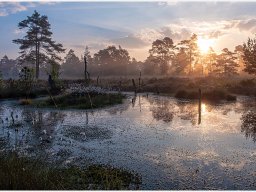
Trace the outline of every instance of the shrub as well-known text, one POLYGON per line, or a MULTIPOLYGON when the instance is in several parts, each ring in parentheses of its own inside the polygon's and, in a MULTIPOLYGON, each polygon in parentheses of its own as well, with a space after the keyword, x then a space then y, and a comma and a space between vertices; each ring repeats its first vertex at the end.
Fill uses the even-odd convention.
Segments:
POLYGON ((226 100, 229 101, 236 101, 237 97, 236 99, 236 96, 228 94, 226 97, 226 100))
POLYGON ((186 99, 188 95, 188 92, 184 90, 181 90, 177 91, 177 93, 175 95, 176 98, 186 99))
POLYGON ((213 89, 215 90, 208 91, 204 93, 203 94, 202 98, 206 100, 217 101, 226 99, 226 92, 220 89, 213 89))
MULTIPOLYGON (((209 91, 203 92, 202 93, 202 100, 211 101, 219 101, 221 100, 234 101, 236 100, 236 96, 228 94, 224 91, 220 89, 214 89, 209 91)), ((199 93, 196 91, 191 91, 179 90, 175 95, 176 98, 185 99, 199 99, 199 93)))
POLYGON ((199 97, 199 96, 198 92, 194 91, 191 91, 179 90, 175 95, 176 98, 185 99, 198 99, 199 97))

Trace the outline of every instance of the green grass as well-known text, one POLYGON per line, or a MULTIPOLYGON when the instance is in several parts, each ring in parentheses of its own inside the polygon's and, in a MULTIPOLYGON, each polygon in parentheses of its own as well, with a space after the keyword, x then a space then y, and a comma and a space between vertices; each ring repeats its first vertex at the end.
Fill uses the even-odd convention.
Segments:
POLYGON ((35 101, 33 105, 37 106, 38 107, 55 107, 55 102, 57 106, 57 108, 62 109, 72 108, 77 109, 86 109, 99 108, 116 104, 120 104, 122 103, 125 96, 121 94, 103 94, 89 93, 89 96, 88 94, 79 96, 78 95, 70 94, 54 97, 54 102, 53 101, 52 99, 49 99, 41 101, 35 101))
POLYGON ((46 163, 38 159, 34 159, 22 157, 18 157, 16 153, 11 153, 0 157, 0 189, 3 190, 86 190, 90 189, 107 190, 112 190, 129 189, 136 186, 138 187, 141 183, 141 178, 136 174, 124 170, 101 165, 92 165, 88 167, 84 168, 74 167, 60 167, 52 165, 46 165, 46 163))

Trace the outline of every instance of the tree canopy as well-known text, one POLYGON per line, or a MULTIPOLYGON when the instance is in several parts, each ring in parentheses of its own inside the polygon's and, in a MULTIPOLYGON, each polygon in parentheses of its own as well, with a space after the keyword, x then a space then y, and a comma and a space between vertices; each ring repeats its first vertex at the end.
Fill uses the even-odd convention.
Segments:
POLYGON ((248 74, 252 74, 256 75, 256 36, 254 39, 250 38, 249 37, 247 42, 243 44, 243 57, 245 65, 245 67, 244 71, 250 73, 248 74))
POLYGON ((173 40, 168 37, 166 37, 162 40, 160 40, 158 39, 152 43, 152 47, 149 51, 151 57, 151 61, 158 64, 160 69, 160 73, 163 75, 167 74, 169 66, 170 66, 170 60, 174 57, 175 53, 174 51, 175 47, 173 41, 173 40))

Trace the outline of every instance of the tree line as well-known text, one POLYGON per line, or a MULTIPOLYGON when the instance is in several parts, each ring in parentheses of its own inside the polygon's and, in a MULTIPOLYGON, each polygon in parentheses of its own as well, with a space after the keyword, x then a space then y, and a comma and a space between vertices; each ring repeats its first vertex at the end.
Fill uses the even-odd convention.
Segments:
POLYGON ((5 56, 0 60, 0 70, 4 78, 13 77, 17 76, 23 67, 33 67, 35 70, 35 75, 36 79, 45 77, 50 74, 54 78, 83 78, 87 73, 91 76, 128 76, 141 74, 153 76, 162 75, 166 76, 171 75, 178 75, 201 76, 205 75, 222 76, 230 76, 237 75, 242 66, 244 71, 250 74, 256 74, 256 38, 250 39, 242 45, 236 46, 234 52, 225 47, 219 55, 210 47, 207 53, 202 54, 197 44, 198 38, 196 34, 192 34, 190 38, 181 41, 175 44, 170 37, 166 37, 153 41, 150 50, 148 51, 149 55, 145 61, 141 62, 131 57, 128 51, 119 45, 118 47, 113 45, 99 51, 93 55, 90 52, 89 48, 86 46, 84 53, 80 58, 75 54, 74 50, 70 49, 62 61, 60 54, 66 51, 61 43, 56 43, 52 38, 51 26, 46 15, 41 15, 36 11, 24 20, 18 23, 19 29, 26 30, 26 35, 21 39, 14 39, 12 42, 19 45, 20 55, 15 61, 5 56))

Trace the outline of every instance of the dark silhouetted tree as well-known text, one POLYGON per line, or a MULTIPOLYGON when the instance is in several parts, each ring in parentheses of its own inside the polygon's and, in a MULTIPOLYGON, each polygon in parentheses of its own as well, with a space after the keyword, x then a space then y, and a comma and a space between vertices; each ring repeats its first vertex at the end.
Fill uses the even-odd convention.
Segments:
POLYGON ((198 48, 197 41, 198 39, 196 34, 193 34, 190 39, 186 40, 183 40, 178 44, 184 48, 186 53, 187 53, 189 60, 189 72, 190 74, 193 70, 193 61, 196 62, 196 60, 199 54, 199 50, 198 48))
POLYGON ((217 74, 217 75, 224 76, 230 76, 238 74, 237 72, 238 70, 239 65, 238 64, 236 61, 237 58, 234 53, 230 51, 226 48, 224 48, 221 54, 217 56, 217 59, 215 64, 215 68, 213 72, 217 74))
POLYGON ((0 61, 0 71, 2 71, 2 78, 4 79, 13 78, 17 78, 19 73, 20 68, 21 67, 17 65, 17 61, 12 59, 9 59, 8 56, 5 55, 0 61))
POLYGON ((206 61, 205 59, 206 63, 208 72, 208 74, 212 74, 212 72, 214 69, 214 65, 216 65, 216 61, 217 55, 211 46, 208 51, 206 57, 206 61))
POLYGON ((245 64, 245 66, 244 71, 250 74, 252 74, 256 75, 256 38, 252 39, 250 38, 249 37, 247 42, 243 44, 243 51, 244 53, 243 57, 245 64))
POLYGON ((127 73, 127 68, 129 67, 130 61, 130 57, 128 51, 124 49, 120 46, 117 48, 114 46, 110 46, 105 49, 99 51, 98 53, 94 54, 94 62, 99 68, 101 72, 105 75, 126 75, 127 73))
POLYGON ((34 13, 26 19, 22 21, 18 24, 19 29, 27 29, 26 34, 22 39, 17 39, 13 40, 14 43, 20 45, 19 49, 22 51, 20 51, 19 62, 21 63, 28 62, 32 63, 36 65, 36 78, 39 79, 39 71, 40 65, 44 64, 50 61, 51 59, 60 61, 62 59, 56 53, 61 53, 65 51, 63 48, 62 44, 59 44, 52 40, 52 34, 49 21, 47 16, 43 15, 42 16, 35 10, 34 13))
POLYGON ((72 49, 71 48, 64 59, 64 62, 61 67, 63 71, 63 73, 62 73, 65 78, 81 78, 83 77, 84 65, 84 61, 80 61, 78 57, 77 57, 72 49))
POLYGON ((159 75, 160 73, 159 64, 158 66, 159 61, 158 63, 155 59, 156 58, 151 55, 149 55, 145 61, 144 61, 142 66, 142 70, 145 75, 159 75))
POLYGON ((162 76, 163 75, 167 74, 170 66, 170 60, 174 58, 175 53, 174 51, 175 47, 173 41, 173 40, 168 37, 166 37, 162 40, 157 40, 152 43, 152 47, 149 51, 150 55, 153 57, 151 61, 155 62, 159 65, 161 72, 162 76))
POLYGON ((27 99, 32 89, 34 80, 34 70, 31 68, 25 66, 25 67, 22 68, 19 74, 20 79, 22 88, 26 93, 26 99, 27 99))
POLYGON ((235 48, 234 52, 235 52, 237 57, 237 61, 239 65, 239 69, 238 72, 240 73, 244 72, 245 67, 244 56, 243 46, 241 45, 237 45, 235 48))
POLYGON ((183 75, 187 73, 188 72, 189 72, 190 61, 189 60, 189 55, 186 53, 185 48, 181 47, 179 50, 179 51, 176 55, 174 60, 172 64, 172 68, 175 74, 179 74, 177 75, 183 74, 183 75))
POLYGON ((47 73, 51 75, 52 79, 56 82, 59 78, 60 74, 60 70, 61 66, 59 63, 52 59, 49 64, 50 64, 50 73, 47 73))
POLYGON ((90 77, 88 69, 88 65, 91 65, 92 64, 92 60, 88 46, 86 46, 84 54, 84 59, 83 57, 84 61, 84 73, 85 81, 89 80, 90 77))

